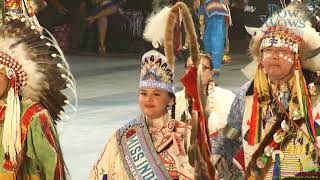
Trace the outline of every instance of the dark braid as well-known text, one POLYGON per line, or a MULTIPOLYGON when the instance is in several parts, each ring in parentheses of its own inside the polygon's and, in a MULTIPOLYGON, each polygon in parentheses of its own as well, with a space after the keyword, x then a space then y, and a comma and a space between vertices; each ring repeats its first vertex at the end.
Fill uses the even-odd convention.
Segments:
POLYGON ((169 97, 173 98, 173 102, 174 102, 171 108, 171 118, 174 119, 175 119, 175 110, 176 102, 176 98, 174 93, 169 93, 169 97))

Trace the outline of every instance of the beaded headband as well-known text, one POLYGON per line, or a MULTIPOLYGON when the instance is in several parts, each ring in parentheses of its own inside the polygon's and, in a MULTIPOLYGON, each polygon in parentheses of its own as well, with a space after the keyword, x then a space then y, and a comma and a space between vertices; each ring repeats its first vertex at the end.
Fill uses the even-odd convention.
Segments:
POLYGON ((10 56, 5 53, 1 52, 0 53, 0 64, 1 64, 10 69, 6 74, 10 80, 14 75, 16 79, 16 82, 19 87, 24 86, 27 84, 27 76, 25 72, 23 71, 22 66, 18 63, 10 56))

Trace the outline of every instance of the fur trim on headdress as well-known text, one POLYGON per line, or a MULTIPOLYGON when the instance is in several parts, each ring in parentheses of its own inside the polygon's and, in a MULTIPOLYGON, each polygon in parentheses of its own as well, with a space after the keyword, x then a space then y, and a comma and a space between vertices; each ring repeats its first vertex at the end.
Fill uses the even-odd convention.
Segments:
POLYGON ((207 96, 204 90, 204 87, 202 83, 203 72, 201 66, 199 66, 199 59, 200 59, 196 33, 195 34, 194 24, 189 10, 187 6, 181 2, 177 2, 171 9, 168 19, 166 23, 165 39, 164 47, 166 56, 168 60, 168 63, 174 65, 174 61, 175 59, 173 42, 174 38, 174 30, 177 19, 178 12, 181 14, 184 25, 186 32, 190 45, 190 52, 193 63, 198 69, 197 75, 195 75, 195 68, 190 70, 182 79, 187 91, 193 91, 193 95, 198 94, 199 102, 194 102, 200 106, 198 112, 202 114, 200 117, 200 115, 193 121, 192 125, 191 142, 188 151, 189 161, 191 165, 195 167, 196 171, 195 175, 195 179, 209 179, 214 177, 214 169, 211 163, 209 158, 210 150, 206 135, 207 123, 206 119, 207 114, 204 110, 203 105, 205 105, 207 96))
MULTIPOLYGON (((299 54, 303 68, 313 71, 320 71, 320 63, 316 60, 320 58, 319 51, 314 51, 312 50, 316 49, 320 47, 320 38, 319 34, 312 26, 310 19, 309 11, 307 9, 302 3, 297 2, 289 4, 286 8, 275 14, 267 20, 265 24, 260 28, 251 28, 247 27, 252 37, 249 48, 249 52, 252 57, 254 61, 260 61, 260 46, 263 39, 270 28, 280 25, 286 27, 288 31, 302 38, 302 42, 299 45, 299 54), (314 53, 310 54, 311 51, 314 53)), ((255 73, 256 68, 245 68, 246 73, 251 75, 255 73), (248 72, 248 70, 253 71, 253 72, 248 72)), ((252 79, 252 76, 249 78, 252 79)))
POLYGON ((188 8, 184 3, 178 2, 171 9, 166 26, 165 37, 165 43, 164 45, 165 51, 169 64, 173 64, 175 58, 173 45, 174 35, 174 30, 177 17, 177 15, 179 11, 180 10, 184 24, 187 35, 189 37, 190 45, 190 53, 194 64, 197 65, 199 62, 199 49, 197 41, 197 37, 195 32, 194 25, 191 15, 188 8))
POLYGON ((182 19, 184 23, 185 29, 189 38, 190 44, 190 50, 192 58, 194 64, 198 64, 199 60, 199 48, 197 42, 197 37, 195 31, 194 26, 191 15, 188 8, 184 3, 178 2, 173 7, 169 8, 170 7, 165 7, 157 13, 155 13, 147 20, 147 24, 144 33, 144 38, 152 43, 156 49, 159 45, 162 45, 164 40, 165 54, 168 60, 168 63, 172 70, 174 67, 175 58, 173 45, 174 37, 174 31, 175 25, 177 21, 177 14, 180 12, 182 16, 182 19), (163 22, 166 22, 166 25, 163 25, 163 22))

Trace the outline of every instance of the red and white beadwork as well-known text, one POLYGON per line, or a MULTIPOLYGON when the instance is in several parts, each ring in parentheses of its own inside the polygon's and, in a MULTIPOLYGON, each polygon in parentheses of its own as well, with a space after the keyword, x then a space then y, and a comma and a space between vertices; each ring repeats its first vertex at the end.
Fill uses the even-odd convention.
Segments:
POLYGON ((27 82, 27 74, 23 71, 22 66, 18 63, 17 63, 15 59, 14 59, 10 56, 7 54, 3 52, 0 52, 0 64, 1 64, 11 69, 15 73, 7 73, 8 76, 11 80, 12 76, 15 76, 17 85, 20 87, 23 86, 25 86, 27 82))

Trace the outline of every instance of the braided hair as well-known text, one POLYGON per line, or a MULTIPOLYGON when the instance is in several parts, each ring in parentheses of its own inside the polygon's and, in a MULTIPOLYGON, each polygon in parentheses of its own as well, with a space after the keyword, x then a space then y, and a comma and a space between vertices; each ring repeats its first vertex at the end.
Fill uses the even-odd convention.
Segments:
POLYGON ((176 98, 174 93, 169 92, 169 97, 173 99, 173 105, 171 107, 171 119, 175 119, 175 114, 176 102, 176 98))

